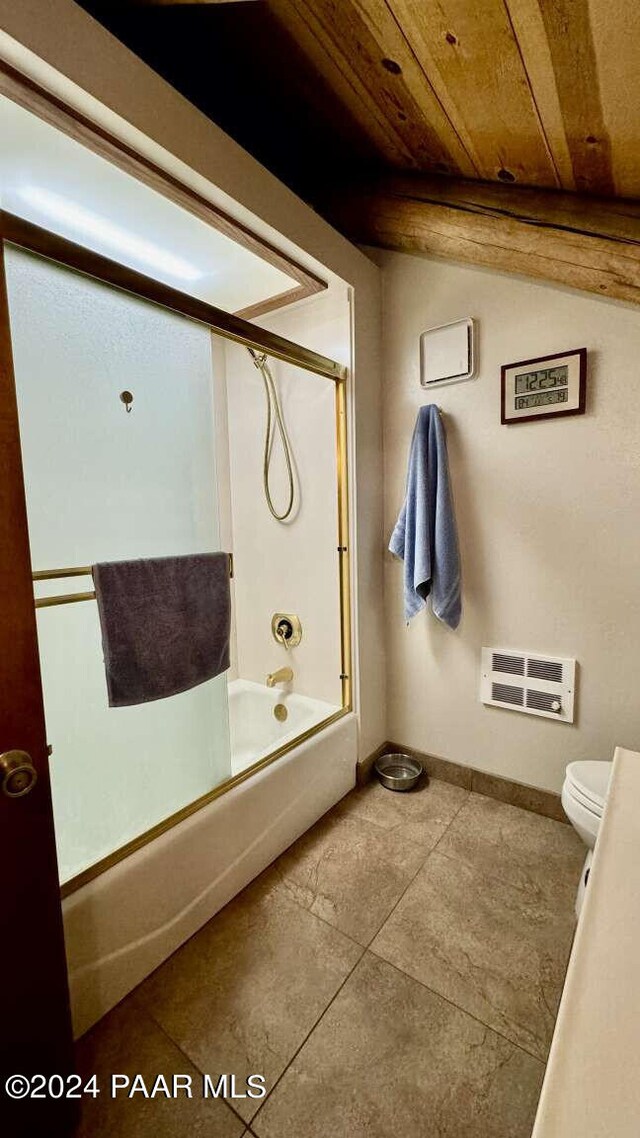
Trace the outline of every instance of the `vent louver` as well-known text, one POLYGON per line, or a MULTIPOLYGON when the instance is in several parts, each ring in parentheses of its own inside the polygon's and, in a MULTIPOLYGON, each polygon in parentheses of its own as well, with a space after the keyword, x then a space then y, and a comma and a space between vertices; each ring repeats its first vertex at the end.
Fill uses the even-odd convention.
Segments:
POLYGON ((531 689, 527 689, 526 698, 526 704, 527 708, 541 710, 557 714, 561 709, 561 704, 557 695, 550 692, 544 692, 531 689))
POLYGON ((553 657, 535 653, 482 648, 481 701, 487 704, 566 722, 573 722, 574 712, 574 691, 576 663, 574 659, 553 657), (514 682, 516 677, 522 677, 521 682, 514 682))
POLYGON ((525 670, 525 660, 523 656, 507 655, 494 652, 492 660, 493 671, 515 674, 524 676, 525 670))
POLYGON ((496 683, 492 683, 492 698, 496 701, 519 706, 523 704, 524 692, 522 688, 511 685, 496 683))
POLYGON ((548 680, 557 683, 562 683, 563 677, 563 667, 561 662, 544 659, 529 659, 527 662, 527 676, 534 678, 548 680))

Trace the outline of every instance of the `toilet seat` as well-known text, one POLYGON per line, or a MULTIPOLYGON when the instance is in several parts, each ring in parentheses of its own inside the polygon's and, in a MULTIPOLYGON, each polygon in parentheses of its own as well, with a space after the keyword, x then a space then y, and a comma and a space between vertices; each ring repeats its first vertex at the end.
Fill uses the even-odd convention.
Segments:
POLYGON ((562 806, 567 817, 588 848, 594 849, 602 818, 601 814, 596 814, 593 809, 589 809, 572 792, 566 779, 562 789, 561 798, 562 806))
MULTIPOLYGON (((590 851, 595 847, 602 818, 612 766, 611 762, 582 760, 570 763, 567 767, 561 794, 562 806, 567 817, 590 851)), ((578 912, 583 899, 580 891, 576 903, 578 912)))
POLYGON ((610 762, 583 760, 570 763, 566 769, 566 779, 567 789, 572 796, 578 799, 585 808, 601 816, 604 808, 612 766, 610 762))
POLYGON ((597 805, 578 790, 576 786, 569 780, 566 780, 565 785, 566 794, 575 801, 580 803, 581 806, 595 817, 598 821, 602 818, 603 808, 597 805))

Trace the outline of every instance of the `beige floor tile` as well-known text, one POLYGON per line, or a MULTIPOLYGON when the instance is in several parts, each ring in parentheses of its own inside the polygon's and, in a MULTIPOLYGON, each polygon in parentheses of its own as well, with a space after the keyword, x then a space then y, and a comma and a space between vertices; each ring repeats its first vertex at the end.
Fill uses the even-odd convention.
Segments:
POLYGON ((474 793, 463 806, 439 845, 438 850, 481 870, 486 874, 530 891, 534 896, 547 897, 572 907, 586 850, 571 826, 474 793))
POLYGON ((550 901, 535 892, 512 885, 462 861, 440 854, 440 847, 434 851, 371 946, 373 951, 538 1057, 546 1059, 557 1012, 574 926, 572 905, 550 901))
MULTIPOLYGON (((201 1070, 212 1076, 232 1072, 242 1082, 248 1074, 264 1075, 270 1089, 362 953, 352 941, 295 903, 269 870, 225 908, 138 989, 138 995, 153 1016, 201 1070)), ((260 1102, 254 1099, 234 1099, 234 1108, 249 1122, 260 1102)))
POLYGON ((260 1138, 431 1138, 529 1138, 543 1072, 542 1064, 455 1007, 368 953, 362 960, 251 1125, 260 1138))
POLYGON ((387 790, 376 779, 350 793, 336 808, 336 812, 365 819, 387 830, 398 833, 418 846, 427 854, 436 844, 470 794, 461 787, 435 779, 428 781, 424 778, 414 790, 402 793, 387 790))
POLYGON ((363 945, 367 945, 380 927, 425 859, 425 850, 410 840, 398 829, 386 829, 361 817, 347 813, 341 805, 328 814, 279 858, 274 867, 297 902, 363 945))
POLYGON ((177 1135, 188 1135, 192 1138, 240 1138, 245 1126, 221 1099, 204 1099, 202 1095, 202 1075, 175 1046, 136 1002, 130 999, 114 1010, 80 1041, 77 1051, 78 1070, 85 1081, 94 1073, 101 1093, 95 1098, 84 1096, 82 1106, 82 1122, 75 1138, 173 1138, 177 1135), (111 1078, 112 1074, 142 1075, 150 1093, 157 1075, 163 1074, 171 1090, 173 1075, 191 1075, 193 1098, 168 1099, 161 1094, 148 1099, 138 1092, 130 1100, 119 1091, 115 1099, 111 1097, 111 1078))

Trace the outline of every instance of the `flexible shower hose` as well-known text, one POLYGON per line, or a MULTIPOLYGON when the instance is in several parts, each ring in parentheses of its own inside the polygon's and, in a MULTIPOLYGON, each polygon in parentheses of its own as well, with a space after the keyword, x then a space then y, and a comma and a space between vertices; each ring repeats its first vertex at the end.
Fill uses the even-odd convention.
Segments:
POLYGON ((263 379, 267 404, 267 416, 264 447, 263 472, 263 482, 266 501, 272 515, 278 522, 283 522, 290 516, 294 505, 295 489, 291 446, 284 421, 276 384, 268 364, 267 356, 249 348, 254 364, 260 372, 263 379), (283 513, 278 513, 273 502, 270 489, 270 470, 272 449, 276 426, 279 432, 285 460, 289 487, 287 505, 283 513))

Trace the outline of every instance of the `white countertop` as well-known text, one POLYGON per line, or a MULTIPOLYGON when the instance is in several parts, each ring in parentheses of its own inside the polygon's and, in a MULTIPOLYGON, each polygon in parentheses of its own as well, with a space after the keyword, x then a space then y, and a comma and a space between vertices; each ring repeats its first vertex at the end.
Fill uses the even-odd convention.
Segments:
POLYGON ((637 1138, 640 1134, 640 753, 616 748, 609 793, 566 978, 532 1138, 637 1138))

